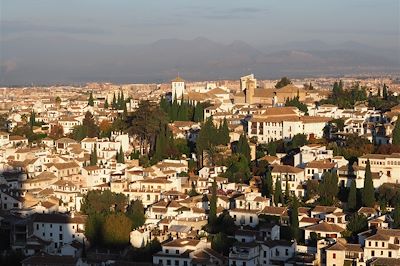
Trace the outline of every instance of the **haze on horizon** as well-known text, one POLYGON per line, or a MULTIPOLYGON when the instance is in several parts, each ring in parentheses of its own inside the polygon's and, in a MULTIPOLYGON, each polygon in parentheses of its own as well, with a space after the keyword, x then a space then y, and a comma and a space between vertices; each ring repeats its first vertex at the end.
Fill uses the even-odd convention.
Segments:
POLYGON ((400 71, 400 0, 352 0, 322 1, 314 0, 294 1, 282 0, 192 1, 178 0, 162 1, 114 1, 92 0, 81 1, 23 0, 3 0, 0 4, 0 85, 43 83, 59 83, 96 81, 131 82, 161 82, 169 80, 179 72, 189 80, 234 78, 249 71, 254 72, 264 78, 277 77, 281 75, 297 76, 301 75, 342 74, 350 72, 392 72, 400 71))

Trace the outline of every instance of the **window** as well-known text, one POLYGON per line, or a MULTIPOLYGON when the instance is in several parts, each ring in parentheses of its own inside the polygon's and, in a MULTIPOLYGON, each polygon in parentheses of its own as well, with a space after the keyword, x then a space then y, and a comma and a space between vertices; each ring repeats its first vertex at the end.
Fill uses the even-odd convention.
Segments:
POLYGON ((36 224, 36 230, 39 230, 39 224, 36 224))
POLYGON ((63 234, 59 234, 59 240, 63 240, 63 234))
POLYGON ((179 254, 179 250, 176 250, 176 254, 179 254))
POLYGON ((373 249, 371 252, 371 256, 375 257, 373 256, 375 256, 375 251, 373 249))
POLYGON ((188 265, 187 261, 184 261, 183 264, 183 266, 188 266, 188 265))
POLYGON ((60 224, 59 229, 59 231, 62 231, 62 226, 60 224))
POLYGON ((171 260, 167 260, 167 265, 171 265, 171 260))
POLYGON ((52 235, 54 234, 50 233, 50 237, 54 236, 52 235))
POLYGON ((175 266, 179 266, 179 261, 177 260, 175 260, 175 266))
POLYGON ((392 252, 390 250, 388 253, 388 257, 392 257, 392 252))
POLYGON ((18 203, 14 203, 13 206, 14 208, 18 208, 18 203))
POLYGON ((336 253, 333 253, 333 259, 336 259, 336 253))
POLYGON ((50 224, 50 228, 52 228, 52 224, 50 224))
POLYGON ((246 266, 246 262, 244 262, 243 261, 242 266, 246 266))
POLYGON ((375 241, 375 247, 378 247, 378 243, 379 242, 375 241))
POLYGON ((169 250, 167 248, 165 251, 166 254, 169 254, 169 250))
POLYGON ((288 256, 289 256, 289 250, 287 249, 285 249, 285 255, 288 256))
POLYGON ((385 247, 385 243, 383 241, 382 243, 382 247, 385 247))
POLYGON ((250 216, 250 223, 254 222, 253 221, 253 218, 254 217, 250 216))

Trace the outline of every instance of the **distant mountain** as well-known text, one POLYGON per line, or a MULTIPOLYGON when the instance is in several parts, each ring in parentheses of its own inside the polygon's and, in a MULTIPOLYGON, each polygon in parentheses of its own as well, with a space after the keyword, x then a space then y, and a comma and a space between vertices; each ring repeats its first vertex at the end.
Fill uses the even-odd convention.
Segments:
POLYGON ((242 75, 252 71, 260 78, 277 78, 284 75, 292 76, 316 75, 325 74, 336 75, 366 71, 400 71, 399 59, 374 48, 352 42, 348 42, 338 45, 329 45, 317 40, 306 42, 295 42, 284 45, 262 49, 257 49, 243 41, 235 41, 227 45, 215 42, 201 37, 191 40, 167 39, 144 45, 124 46, 108 45, 68 38, 30 38, 26 37, 0 42, 2 54, 0 85, 15 84, 100 81, 123 82, 167 82, 178 74, 188 80, 237 79, 242 75))

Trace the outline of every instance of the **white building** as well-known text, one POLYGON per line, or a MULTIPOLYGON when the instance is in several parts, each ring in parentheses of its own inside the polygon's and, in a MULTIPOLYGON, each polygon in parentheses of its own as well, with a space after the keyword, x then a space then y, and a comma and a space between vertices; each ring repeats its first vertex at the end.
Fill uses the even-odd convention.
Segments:
POLYGON ((183 95, 185 92, 185 82, 182 78, 178 77, 173 80, 172 81, 171 85, 172 93, 172 100, 173 102, 175 98, 176 99, 179 101, 182 99, 183 95))

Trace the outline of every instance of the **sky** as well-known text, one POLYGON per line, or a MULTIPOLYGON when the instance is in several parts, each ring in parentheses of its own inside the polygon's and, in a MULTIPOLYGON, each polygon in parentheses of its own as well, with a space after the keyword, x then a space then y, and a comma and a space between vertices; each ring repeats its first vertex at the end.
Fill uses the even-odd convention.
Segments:
POLYGON ((194 1, 182 0, 154 0, 150 1, 118 0, 71 0, 67 1, 45 0, 1 0, 0 35, 2 40, 24 36, 62 36, 108 44, 122 44, 126 45, 151 43, 161 39, 177 38, 182 39, 193 39, 197 37, 205 37, 218 42, 229 43, 235 40, 241 40, 255 46, 274 45, 296 41, 319 40, 331 43, 338 43, 342 41, 355 41, 377 47, 394 47, 399 44, 400 0, 291 0, 211 0, 194 1))
POLYGON ((224 78, 234 78, 250 69, 267 78, 281 75, 326 74, 346 74, 350 71, 397 71, 400 67, 400 0, 191 0, 29 0, 0 0, 0 85, 60 82, 80 82, 96 80, 107 80, 115 82, 157 81, 170 79, 179 71, 189 79, 224 78))

